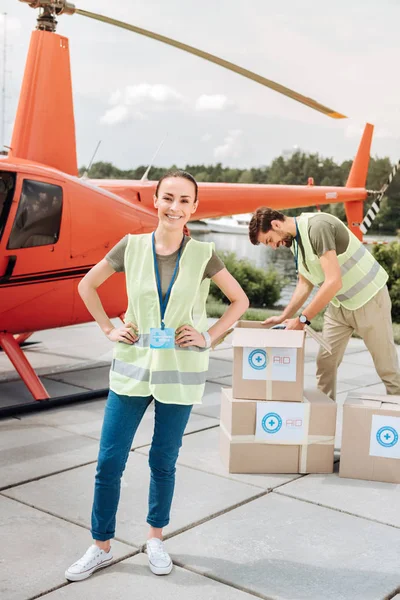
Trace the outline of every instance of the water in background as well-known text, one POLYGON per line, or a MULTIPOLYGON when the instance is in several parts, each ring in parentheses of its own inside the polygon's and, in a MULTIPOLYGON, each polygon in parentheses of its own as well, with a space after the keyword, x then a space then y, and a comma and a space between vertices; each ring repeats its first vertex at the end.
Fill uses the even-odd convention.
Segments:
MULTIPOLYGON (((282 290, 280 298, 277 305, 286 306, 290 300, 296 285, 296 275, 293 255, 289 249, 285 248, 280 248, 276 250, 263 245, 255 246, 251 244, 247 235, 222 233, 205 233, 196 231, 192 233, 192 237, 201 241, 214 242, 216 247, 216 251, 227 251, 234 252, 240 258, 248 258, 255 266, 266 269, 273 268, 277 270, 279 274, 283 275, 288 281, 282 290)), ((400 239, 393 236, 365 236, 365 241, 369 242, 376 241, 394 241, 400 239)))

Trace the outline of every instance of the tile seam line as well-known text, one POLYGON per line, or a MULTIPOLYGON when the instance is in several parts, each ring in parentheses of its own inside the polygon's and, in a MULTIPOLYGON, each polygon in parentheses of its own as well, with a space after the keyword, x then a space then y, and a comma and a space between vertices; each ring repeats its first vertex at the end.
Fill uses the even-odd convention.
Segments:
MULTIPOLYGON (((27 600, 35 600, 44 597, 53 592, 75 583, 77 582, 72 582, 66 581, 59 585, 52 587, 52 588, 31 597, 27 598, 27 600)), ((116 564, 132 557, 140 553, 139 550, 132 553, 127 554, 115 560, 108 566, 112 566, 116 564)))
MULTIPOLYGON (((218 517, 228 513, 247 504, 271 493, 270 491, 263 491, 237 503, 207 516, 202 519, 190 523, 186 526, 182 527, 174 532, 163 536, 164 540, 170 539, 182 534, 218 517)), ((9 499, 23 505, 58 519, 65 522, 79 527, 91 533, 89 527, 48 510, 44 509, 28 503, 28 502, 1 494, 8 499, 9 499)), ((135 553, 144 551, 146 543, 136 545, 122 538, 115 536, 114 540, 126 545, 132 546, 135 550, 135 553)))
MULTIPOLYGON (((97 463, 97 457, 96 459, 77 465, 73 466, 43 475, 42 475, 13 484, 7 485, 9 486, 0 487, 0 495, 7 490, 11 489, 50 477, 63 473, 67 472, 86 466, 97 463)), ((184 434, 184 437, 210 429, 216 428, 220 426, 216 424, 216 425, 207 426, 205 429, 201 429, 191 432, 184 434)), ((136 452, 134 451, 151 446, 151 442, 147 444, 143 444, 131 449, 130 453, 136 452)), ((97 438, 93 438, 89 436, 82 434, 72 434, 92 440, 101 441, 97 438)), ((50 427, 62 431, 67 431, 59 429, 55 426, 50 425, 46 425, 46 427, 50 427)), ((143 453, 138 453, 143 456, 143 453)), ((68 433, 73 433, 68 431, 68 433)))
POLYGON ((400 526, 398 526, 388 523, 360 515, 344 510, 339 509, 328 505, 301 498, 279 491, 272 490, 272 493, 275 493, 279 495, 294 499, 299 501, 331 510, 340 513, 355 517, 366 521, 371 522, 390 527, 394 529, 400 529, 400 526))
MULTIPOLYGON (((173 563, 181 568, 191 572, 227 586, 227 587, 232 588, 245 593, 254 597, 259 598, 263 600, 275 600, 270 596, 266 596, 250 590, 246 588, 239 585, 234 584, 222 578, 218 578, 218 577, 208 573, 204 573, 194 567, 190 567, 179 561, 174 559, 173 563)), ((34 600, 33 598, 28 600, 34 600)))
MULTIPOLYGON (((194 466, 183 463, 177 463, 177 467, 181 466, 198 472, 204 473, 218 477, 240 484, 261 489, 267 492, 273 491, 275 488, 280 487, 289 483, 292 483, 293 480, 286 482, 281 483, 276 486, 263 487, 257 484, 244 481, 237 480, 229 477, 227 475, 223 475, 205 470, 194 466)), ((148 445, 136 448, 135 450, 140 450, 144 448, 150 446, 148 445)), ((142 452, 137 453, 143 456, 149 456, 142 452)))
POLYGON ((400 593, 400 586, 398 586, 395 590, 391 592, 382 599, 383 600, 392 600, 396 595, 400 593))
MULTIPOLYGON (((62 516, 51 511, 31 504, 25 501, 1 494, 8 499, 9 499, 25 506, 33 509, 41 513, 46 514, 60 520, 64 522, 81 528, 90 533, 90 527, 78 522, 68 518, 62 516)), ((124 544, 130 546, 135 549, 135 553, 142 552, 143 544, 136 545, 128 541, 118 537, 111 538, 119 543, 124 544)))
POLYGON ((239 508, 271 493, 268 489, 261 492, 232 505, 229 506, 221 510, 206 516, 202 519, 198 520, 183 527, 170 534, 167 534, 164 536, 164 540, 171 539, 175 537, 193 529, 201 525, 233 511, 239 508))

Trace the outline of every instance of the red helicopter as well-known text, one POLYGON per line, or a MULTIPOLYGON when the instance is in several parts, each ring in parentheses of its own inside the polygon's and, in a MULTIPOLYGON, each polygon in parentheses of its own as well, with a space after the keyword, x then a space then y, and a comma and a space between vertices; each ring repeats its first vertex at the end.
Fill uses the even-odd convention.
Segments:
MULTIPOLYGON (((154 230, 157 220, 153 199, 156 182, 146 181, 89 180, 78 176, 68 39, 55 33, 57 16, 77 14, 112 24, 170 45, 217 64, 285 95, 333 118, 346 118, 341 114, 283 86, 215 56, 165 37, 110 18, 80 10, 65 0, 20 0, 40 10, 36 30, 32 34, 9 153, 0 158, 0 345, 16 369, 36 401, 48 399, 49 395, 28 361, 20 345, 35 331, 83 323, 93 320, 76 292, 79 280, 100 260, 111 247, 127 233, 142 233, 154 230)), ((262 204, 281 209, 339 202, 344 202, 349 226, 359 238, 377 211, 371 209, 363 224, 363 204, 369 194, 365 188, 373 126, 367 123, 346 187, 293 186, 199 183, 199 202, 196 220, 253 211, 262 204)), ((110 318, 123 315, 126 305, 124 275, 118 274, 103 285, 100 292, 104 307, 110 318)), ((379 196, 374 203, 379 211, 379 196)))

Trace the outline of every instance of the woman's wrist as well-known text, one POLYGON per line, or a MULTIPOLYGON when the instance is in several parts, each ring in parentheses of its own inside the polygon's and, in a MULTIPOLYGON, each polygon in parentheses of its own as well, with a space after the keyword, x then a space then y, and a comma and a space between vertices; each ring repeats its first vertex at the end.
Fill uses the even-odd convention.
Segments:
POLYGON ((212 342, 210 334, 209 335, 208 331, 204 331, 206 332, 202 332, 202 335, 205 341, 205 348, 207 349, 211 348, 211 346, 212 342))
POLYGON ((115 329, 115 326, 111 325, 112 326, 107 326, 103 328, 102 329, 103 333, 107 336, 115 329))

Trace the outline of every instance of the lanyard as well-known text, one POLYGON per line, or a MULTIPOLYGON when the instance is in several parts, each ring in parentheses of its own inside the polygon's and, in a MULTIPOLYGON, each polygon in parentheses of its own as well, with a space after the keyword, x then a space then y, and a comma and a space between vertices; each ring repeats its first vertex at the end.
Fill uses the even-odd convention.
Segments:
POLYGON ((153 232, 152 237, 152 244, 154 264, 154 269, 156 277, 157 287, 159 299, 160 306, 161 322, 161 329, 165 328, 164 318, 173 285, 177 274, 185 236, 184 235, 180 245, 174 271, 166 294, 164 300, 162 296, 161 281, 156 255, 155 244, 155 232, 153 232))
POLYGON ((295 236, 296 247, 294 253, 296 276, 298 277, 299 272, 298 270, 298 266, 299 246, 299 242, 300 236, 297 222, 296 218, 294 218, 296 229, 296 238, 295 236))

